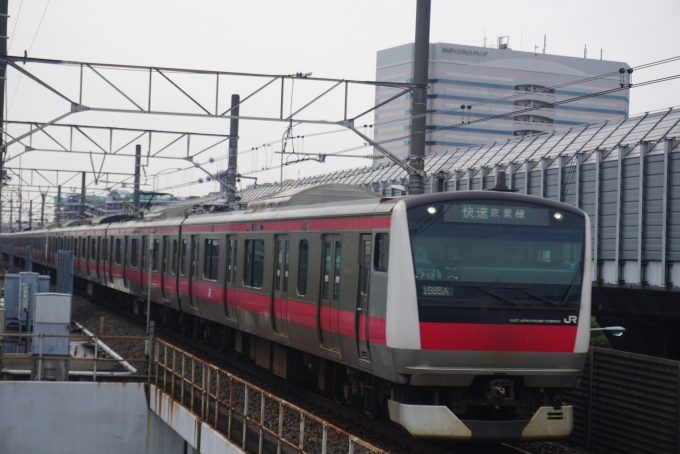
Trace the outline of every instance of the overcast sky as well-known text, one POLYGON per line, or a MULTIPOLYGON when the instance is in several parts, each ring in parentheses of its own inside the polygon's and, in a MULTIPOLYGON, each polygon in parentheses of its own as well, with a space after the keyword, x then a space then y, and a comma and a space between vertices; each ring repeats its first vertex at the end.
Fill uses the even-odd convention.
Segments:
MULTIPOLYGON (((31 57, 67 60, 278 74, 313 72, 314 77, 374 80, 377 50, 413 42, 416 0, 250 1, 93 0, 9 0, 9 55, 22 55, 26 49, 31 57)), ((633 66, 680 55, 680 4, 677 0, 623 1, 501 1, 467 2, 433 0, 430 41, 475 45, 494 42, 497 36, 510 36, 510 48, 532 52, 547 34, 547 53, 581 57, 587 45, 589 58, 599 58, 601 48, 605 60, 624 61, 633 66)), ((68 110, 68 106, 13 71, 8 71, 7 92, 8 120, 48 121, 68 110)), ((105 114, 76 114, 63 121, 67 123, 228 133, 228 120, 151 119, 138 115, 105 114)), ((630 114, 634 114, 680 105, 680 81, 631 90, 630 114)), ((90 170, 92 165, 88 156, 31 152, 22 156, 22 166, 90 170)), ((241 122, 239 150, 246 150, 281 138, 285 124, 241 122)), ((284 177, 305 176, 369 164, 365 159, 328 159, 326 164, 308 163, 286 167, 284 177)), ((362 144, 350 131, 306 140, 305 151, 331 152, 362 144)), ((48 81, 76 95, 77 75, 47 67, 37 71, 48 81)), ((240 171, 245 173, 279 161, 261 150, 241 156, 240 171)), ((341 113, 342 99, 338 95, 308 113, 309 118, 336 120, 341 113)), ((634 83, 680 73, 680 64, 674 63, 634 73, 634 83)), ((276 89, 248 107, 247 114, 264 115, 279 106, 276 89)), ((212 84, 180 78, 182 87, 210 105, 212 84)), ((118 106, 115 96, 92 82, 83 103, 94 102, 118 106)), ((220 104, 227 107, 230 92, 246 93, 260 82, 243 82, 221 85, 220 104)), ((194 171, 158 178, 158 188, 194 182, 201 174, 194 171)), ((350 106, 356 111, 373 103, 373 89, 355 89, 350 106)), ((296 86, 293 109, 299 107, 326 88, 296 86)), ((105 170, 126 172, 134 170, 132 157, 106 160, 105 170)), ((187 167, 182 161, 151 161, 146 171, 148 176, 168 168, 187 167)), ((217 189, 213 182, 176 189, 176 194, 204 194, 217 189)), ((142 97, 147 82, 121 76, 117 81, 142 97)), ((336 129, 328 126, 297 126, 295 136, 336 129)), ((203 160, 226 155, 226 142, 201 155, 203 160)), ((258 173, 261 182, 279 180, 278 169, 258 173)), ((206 167, 213 171, 227 167, 224 161, 206 167)), ((171 109, 175 100, 170 93, 162 98, 171 109)), ((178 150, 167 150, 179 156, 187 150, 178 144, 178 150)), ((372 114, 360 122, 372 123, 372 114)), ((95 189, 103 190, 107 185, 100 183, 95 189)), ((95 157, 97 169, 102 158, 95 157)))

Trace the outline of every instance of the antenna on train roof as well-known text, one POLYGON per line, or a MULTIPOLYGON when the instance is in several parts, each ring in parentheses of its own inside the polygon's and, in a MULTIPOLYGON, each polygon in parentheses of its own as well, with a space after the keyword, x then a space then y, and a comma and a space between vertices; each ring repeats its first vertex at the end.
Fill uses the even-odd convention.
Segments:
POLYGON ((494 191, 505 192, 517 192, 517 190, 508 188, 506 184, 506 173, 503 171, 498 171, 496 177, 496 186, 488 190, 494 191))

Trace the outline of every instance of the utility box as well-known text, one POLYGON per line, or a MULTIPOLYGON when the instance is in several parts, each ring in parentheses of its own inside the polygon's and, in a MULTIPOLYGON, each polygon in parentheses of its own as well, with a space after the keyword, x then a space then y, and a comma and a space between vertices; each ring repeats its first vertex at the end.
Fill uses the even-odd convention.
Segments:
POLYGON ((68 356, 69 352, 69 341, 68 337, 46 337, 49 335, 61 335, 68 336, 70 332, 71 310, 71 295, 52 293, 37 293, 35 296, 35 308, 34 331, 34 335, 45 335, 42 339, 42 352, 39 337, 34 337, 34 339, 32 351, 34 355, 41 355, 68 356))
POLYGON ((43 380, 68 381, 68 358, 69 352, 69 340, 71 316, 71 295, 52 293, 36 293, 33 330, 35 335, 42 335, 42 337, 34 337, 32 345, 32 352, 34 356, 39 356, 32 363, 31 380, 43 380), (53 335, 60 335, 66 337, 49 337, 53 335))
POLYGON ((0 304, 0 372, 3 367, 4 345, 4 336, 1 335, 5 332, 4 326, 5 328, 5 311, 4 304, 0 304))
POLYGON ((5 281, 4 293, 5 305, 5 320, 2 328, 6 328, 11 325, 18 333, 19 329, 19 298, 21 279, 18 274, 5 274, 5 281))

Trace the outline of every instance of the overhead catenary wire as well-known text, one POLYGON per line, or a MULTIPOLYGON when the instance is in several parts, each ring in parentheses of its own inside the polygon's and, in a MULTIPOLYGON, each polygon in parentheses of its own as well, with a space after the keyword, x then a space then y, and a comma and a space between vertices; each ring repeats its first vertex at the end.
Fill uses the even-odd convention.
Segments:
MULTIPOLYGON (((493 115, 475 120, 465 124, 455 124, 433 130, 428 130, 424 132, 420 132, 376 142, 376 144, 381 145, 404 140, 421 135, 426 135, 455 129, 461 127, 505 117, 540 109, 540 107, 529 107, 531 108, 522 109, 506 113, 493 115)), ((564 104, 590 98, 631 88, 635 88, 673 80, 680 79, 680 74, 675 75, 638 83, 630 87, 618 87, 586 95, 570 98, 553 103, 554 105, 564 104)), ((328 156, 336 155, 359 150, 374 146, 372 145, 361 145, 330 153, 324 153, 328 156)), ((247 173, 243 175, 249 175, 261 172, 264 170, 257 170, 247 173)), ((275 166, 265 170, 275 169, 279 166, 275 166)))

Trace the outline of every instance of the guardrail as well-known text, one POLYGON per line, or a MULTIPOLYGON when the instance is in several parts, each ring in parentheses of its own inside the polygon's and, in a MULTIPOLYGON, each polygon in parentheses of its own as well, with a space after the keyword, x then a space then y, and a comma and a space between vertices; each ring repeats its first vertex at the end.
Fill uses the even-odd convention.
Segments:
POLYGON ((360 449, 364 452, 377 453, 385 452, 306 411, 182 350, 160 339, 155 338, 151 382, 162 389, 201 417, 200 418, 225 434, 227 438, 240 444, 242 448, 262 453, 265 441, 275 443, 278 454, 283 450, 302 453, 309 452, 333 453, 346 452, 353 454, 360 449), (249 431, 257 434, 257 448, 248 445, 249 431), (305 449, 306 435, 309 446, 305 449), (320 446, 316 445, 320 438, 320 446))
POLYGON ((580 385, 564 393, 565 400, 574 406, 574 429, 569 441, 597 452, 617 454, 621 453, 640 454, 680 453, 680 362, 624 352, 591 347, 580 385))

